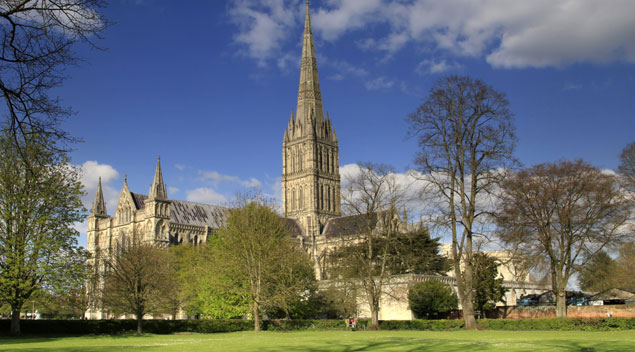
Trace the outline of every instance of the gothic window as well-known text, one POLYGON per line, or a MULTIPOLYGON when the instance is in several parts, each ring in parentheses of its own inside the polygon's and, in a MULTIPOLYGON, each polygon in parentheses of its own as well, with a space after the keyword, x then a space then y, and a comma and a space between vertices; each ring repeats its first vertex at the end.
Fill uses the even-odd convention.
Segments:
POLYGON ((304 209, 304 189, 302 188, 300 188, 299 193, 299 208, 300 210, 304 209))
POLYGON ((298 158, 298 171, 302 171, 303 167, 303 160, 302 149, 299 149, 298 158))
POLYGON ((335 186, 332 190, 333 202, 333 211, 337 211, 337 204, 338 204, 336 196, 336 189, 335 186))
POLYGON ((321 211, 324 207, 324 199, 323 195, 324 189, 323 185, 320 185, 319 188, 319 209, 321 209, 321 211))
POLYGON ((330 188, 327 184, 326 189, 326 201, 327 205, 326 206, 326 210, 330 211, 331 209, 331 201, 330 192, 330 188))
POLYGON ((322 149, 320 146, 318 149, 317 162, 318 170, 321 171, 322 169, 322 149))
POLYGON ((291 210, 297 209, 296 208, 296 192, 294 188, 292 192, 292 197, 291 210))
POLYGON ((198 237, 196 234, 194 237, 194 244, 195 246, 198 245, 198 237))

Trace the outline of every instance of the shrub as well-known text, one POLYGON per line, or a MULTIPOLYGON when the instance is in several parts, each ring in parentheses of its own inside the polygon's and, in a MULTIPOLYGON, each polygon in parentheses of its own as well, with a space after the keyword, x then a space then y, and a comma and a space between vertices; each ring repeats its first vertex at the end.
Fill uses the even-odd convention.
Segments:
POLYGON ((438 318, 440 314, 450 313, 449 312, 458 308, 458 299, 456 295, 449 286, 444 284, 437 280, 429 280, 421 283, 417 283, 410 288, 408 294, 409 305, 416 318, 438 318))

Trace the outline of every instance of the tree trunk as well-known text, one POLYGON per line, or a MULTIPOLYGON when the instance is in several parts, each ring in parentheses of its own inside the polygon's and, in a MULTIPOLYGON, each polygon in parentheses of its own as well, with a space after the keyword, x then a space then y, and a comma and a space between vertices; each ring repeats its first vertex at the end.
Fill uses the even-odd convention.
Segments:
POLYGON ((139 335, 143 334, 142 323, 143 319, 143 315, 139 314, 137 314, 137 334, 139 335))
POLYGON ((376 307, 372 307, 371 316, 371 323, 370 330, 379 330, 378 307, 374 306, 376 307))
POLYGON ((465 329, 468 330, 475 330, 476 328, 476 322, 474 316, 474 310, 473 305, 471 301, 471 297, 468 297, 468 295, 466 295, 465 299, 461 302, 462 306, 463 313, 463 317, 465 322, 465 329))
POLYGON ((566 299, 566 290, 564 289, 559 289, 556 298, 556 317, 562 318, 567 316, 566 299))
POLYGON ((259 306, 257 302, 254 302, 253 308, 254 324, 254 331, 258 332, 261 331, 260 322, 259 310, 259 306))
POLYGON ((14 336, 19 335, 21 334, 20 325, 20 309, 14 309, 16 308, 12 309, 11 323, 10 328, 10 334, 14 336))

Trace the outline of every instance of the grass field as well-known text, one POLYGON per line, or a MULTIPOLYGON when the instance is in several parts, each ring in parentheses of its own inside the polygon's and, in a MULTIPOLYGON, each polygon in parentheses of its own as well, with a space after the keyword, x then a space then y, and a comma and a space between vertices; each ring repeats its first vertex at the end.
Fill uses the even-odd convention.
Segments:
POLYGON ((305 332, 245 332, 210 334, 193 334, 126 336, 45 337, 24 337, 18 338, 0 337, 0 351, 30 351, 91 352, 127 350, 136 351, 184 351, 188 352, 207 351, 381 351, 533 351, 635 351, 635 330, 625 331, 593 332, 527 331, 465 331, 443 332, 421 331, 369 331, 347 332, 337 331, 305 332))

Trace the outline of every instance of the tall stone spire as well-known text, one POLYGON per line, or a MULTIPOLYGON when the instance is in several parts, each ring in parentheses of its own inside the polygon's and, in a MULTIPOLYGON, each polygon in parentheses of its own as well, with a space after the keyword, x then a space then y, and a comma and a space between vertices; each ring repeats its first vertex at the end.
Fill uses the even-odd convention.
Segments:
POLYGON ((103 194, 101 181, 101 177, 99 177, 99 179, 97 191, 92 207, 91 212, 92 215, 101 216, 107 216, 106 204, 105 203, 103 194))
POLYGON ((309 6, 309 2, 307 0, 306 5, 305 27, 304 29, 300 79, 299 83, 298 100, 296 114, 296 119, 306 126, 305 122, 308 122, 311 111, 316 121, 320 121, 324 118, 317 64, 313 36, 311 26, 309 6))
POLYGON ((149 192, 149 198, 156 199, 167 199, 167 194, 165 184, 164 185, 162 174, 160 162, 160 155, 158 159, 155 173, 153 182, 149 192))

